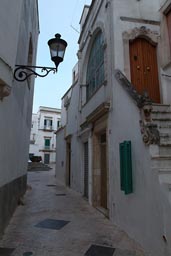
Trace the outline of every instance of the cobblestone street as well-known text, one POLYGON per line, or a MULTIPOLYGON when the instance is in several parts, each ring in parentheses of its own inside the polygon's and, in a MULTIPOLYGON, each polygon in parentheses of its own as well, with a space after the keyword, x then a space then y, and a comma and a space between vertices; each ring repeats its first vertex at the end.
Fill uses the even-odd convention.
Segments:
POLYGON ((0 243, 0 256, 57 256, 113 256, 140 256, 144 255, 139 246, 124 233, 115 226, 99 212, 88 204, 81 196, 81 195, 56 183, 54 170, 48 171, 28 172, 28 189, 24 199, 24 205, 19 205, 0 243))

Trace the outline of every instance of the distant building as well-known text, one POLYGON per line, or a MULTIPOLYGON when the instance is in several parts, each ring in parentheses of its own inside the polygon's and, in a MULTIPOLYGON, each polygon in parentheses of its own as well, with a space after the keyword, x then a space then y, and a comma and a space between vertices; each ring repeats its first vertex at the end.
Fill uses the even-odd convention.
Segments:
POLYGON ((0 22, 1 26, 0 33, 0 121, 0 203, 0 235, 2 234, 10 219, 17 205, 20 198, 26 191, 29 144, 29 140, 31 124, 32 107, 34 87, 34 76, 23 82, 16 81, 13 76, 16 64, 21 65, 35 65, 36 61, 37 44, 39 31, 38 4, 38 0, 21 1, 23 0, 0 0, 0 22))
POLYGON ((47 107, 40 106, 38 113, 32 115, 32 125, 30 139, 30 145, 29 156, 41 156, 42 160, 45 164, 54 163, 56 162, 56 138, 55 131, 60 127, 61 117, 61 111, 60 109, 47 107))

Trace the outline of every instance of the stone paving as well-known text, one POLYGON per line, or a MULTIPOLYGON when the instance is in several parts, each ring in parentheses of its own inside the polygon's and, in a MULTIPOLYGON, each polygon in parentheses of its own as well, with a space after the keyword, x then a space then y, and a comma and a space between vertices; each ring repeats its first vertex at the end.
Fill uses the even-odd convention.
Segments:
POLYGON ((138 244, 137 244, 127 236, 127 234, 114 225, 99 212, 88 204, 87 201, 83 199, 81 195, 59 184, 56 185, 54 170, 52 170, 45 172, 28 172, 28 189, 24 199, 24 205, 18 206, 18 207, 0 243, 1 248, 14 248, 15 250, 8 253, 3 252, 2 249, 0 251, 0 256, 85 256, 143 256, 145 255, 138 244))

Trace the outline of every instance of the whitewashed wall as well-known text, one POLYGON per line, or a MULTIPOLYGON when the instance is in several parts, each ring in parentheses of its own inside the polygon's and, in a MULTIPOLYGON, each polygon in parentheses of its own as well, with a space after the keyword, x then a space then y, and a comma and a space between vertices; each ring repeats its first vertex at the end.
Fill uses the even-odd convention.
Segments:
POLYGON ((151 157, 149 151, 149 147, 145 146, 142 140, 142 136, 140 132, 140 126, 139 122, 140 118, 139 110, 133 101, 120 85, 115 80, 115 89, 113 89, 113 110, 110 114, 109 123, 110 134, 109 135, 109 160, 110 182, 109 186, 110 188, 110 216, 114 223, 118 225, 122 228, 145 248, 155 255, 165 255, 165 244, 162 237, 165 232, 164 229, 163 220, 162 200, 157 172, 151 169, 151 157), (133 183, 133 193, 129 195, 125 195, 120 188, 120 167, 119 148, 119 144, 125 140, 130 140, 132 144, 133 183))
MULTIPOLYGON (((170 224, 170 205, 164 194, 164 188, 162 193, 157 171, 151 169, 151 159, 149 148, 143 144, 140 125, 140 113, 138 108, 128 94, 116 80, 114 76, 114 70, 119 68, 123 72, 125 72, 125 58, 124 51, 123 32, 143 26, 152 31, 157 32, 160 36, 160 29, 159 24, 160 18, 160 14, 159 10, 164 1, 156 0, 149 1, 147 0, 117 0, 115 1, 95 1, 94 5, 90 9, 91 12, 86 24, 84 24, 79 40, 79 44, 80 48, 78 54, 79 59, 78 66, 79 75, 78 78, 78 86, 72 87, 72 93, 69 107, 64 111, 67 117, 65 124, 65 131, 60 132, 56 135, 60 137, 60 144, 65 146, 65 141, 62 142, 62 137, 71 136, 71 173, 72 187, 83 194, 83 150, 84 134, 82 134, 80 125, 83 125, 88 115, 94 111, 100 104, 107 101, 111 104, 109 112, 107 136, 108 134, 109 178, 109 216, 112 221, 123 229, 153 255, 162 256, 167 256, 171 254, 171 245, 164 242, 163 237, 166 231, 170 234, 169 228, 170 224), (93 35, 97 28, 101 28, 104 34, 105 40, 105 74, 106 82, 87 103, 85 93, 87 63, 93 37, 93 35), (129 195, 124 195, 120 188, 120 169, 119 144, 125 140, 131 140, 132 144, 133 184, 133 193, 129 195), (127 21, 121 20, 121 16, 128 18, 127 21), (155 21, 156 25, 150 24, 149 20, 155 21), (135 18, 137 21, 131 20, 129 22, 129 18, 135 18), (146 20, 145 25, 142 20, 146 20)), ((92 174, 92 161, 91 126, 85 137, 89 142, 89 146, 90 162, 89 164, 90 182, 89 186, 90 204, 93 191, 92 174)), ((58 156, 57 175, 65 180, 63 170, 59 164, 62 158, 66 160, 65 152, 61 153, 57 151, 58 156)), ((160 85, 164 95, 168 95, 170 89, 168 89, 169 85, 163 85, 163 81, 160 85)), ((160 43, 158 47, 159 74, 160 74, 161 54, 160 43)), ((166 97, 163 96, 163 102, 166 102, 166 97)), ((170 72, 170 68, 166 71, 170 72)))
POLYGON ((36 61, 37 42, 38 38, 39 30, 38 3, 37 0, 31 0, 27 1, 17 0, 12 1, 6 0, 2 0, 0 4, 0 22, 1 26, 0 33, 0 121, 0 202, 0 237, 3 233, 5 228, 8 224, 10 219, 18 204, 19 199, 26 192, 27 178, 27 171, 29 148, 29 140, 31 125, 31 119, 33 98, 34 86, 34 78, 24 82, 20 83, 13 79, 14 68, 16 64, 27 65, 28 61, 30 39, 32 42, 32 65, 35 65, 36 61))
POLYGON ((62 128, 58 130, 56 134, 56 139, 57 143, 56 148, 56 176, 57 182, 64 184, 66 184, 66 142, 64 138, 65 136, 65 130, 66 129, 62 128))
POLYGON ((0 148, 0 160, 1 164, 0 169, 0 186, 1 186, 25 174, 27 170, 28 151, 29 145, 29 139, 31 123, 31 118, 33 94, 34 86, 32 81, 30 90, 28 89, 27 82, 21 84, 13 80, 12 75, 14 66, 19 59, 21 64, 26 64, 27 60, 30 35, 32 35, 33 49, 33 65, 35 62, 36 56, 37 42, 39 30, 38 23, 38 18, 37 1, 33 0, 29 2, 29 9, 26 8, 23 1, 17 0, 13 1, 3 0, 1 1, 0 16, 1 25, 0 38, 0 64, 2 68, 0 68, 0 78, 12 87, 11 95, 7 97, 2 101, 0 101, 0 117, 1 121, 0 126, 0 139, 1 143, 0 148), (22 42, 22 48, 21 45, 19 42, 22 42))
MULTIPOLYGON (((161 30, 160 28, 161 34, 161 53, 160 57, 161 61, 161 74, 163 74, 171 76, 171 55, 169 38, 168 33, 168 26, 166 17, 165 12, 169 5, 171 5, 171 0, 163 0, 161 6, 160 12, 161 24, 161 30)), ((163 89, 162 93, 163 95, 164 101, 166 104, 170 104, 171 102, 171 87, 170 85, 171 81, 171 77, 161 76, 162 87, 163 89)))
POLYGON ((20 26, 21 22, 22 8, 22 0, 14 0, 11 4, 11 0, 2 0, 1 3, 1 9, 0 22, 1 26, 0 35, 0 78, 6 83, 11 86, 12 86, 13 73, 13 69, 16 63, 16 51, 18 42, 20 26), (11 6, 11 8, 8 7, 11 6))
POLYGON ((76 82, 72 87, 72 93, 69 106, 67 112, 67 124, 65 130, 65 135, 66 137, 72 134, 71 141, 71 187, 80 192, 82 191, 82 186, 81 181, 82 183, 82 178, 81 167, 80 169, 81 161, 80 161, 82 154, 81 156, 80 140, 78 136, 78 133, 80 129, 80 125, 79 127, 80 122, 79 117, 80 117, 79 108, 79 102, 80 88, 78 83, 76 82))

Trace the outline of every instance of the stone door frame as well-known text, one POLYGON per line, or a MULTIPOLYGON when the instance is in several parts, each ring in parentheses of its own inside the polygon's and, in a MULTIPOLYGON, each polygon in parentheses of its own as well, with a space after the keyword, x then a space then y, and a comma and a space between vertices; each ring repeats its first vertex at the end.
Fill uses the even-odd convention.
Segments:
MULTIPOLYGON (((122 36, 123 40, 124 54, 124 71, 128 79, 131 80, 130 63, 129 43, 130 41, 135 39, 139 37, 142 38, 144 38, 152 44, 156 44, 154 45, 158 46, 159 40, 159 35, 157 31, 153 31, 148 28, 144 26, 140 27, 141 28, 136 27, 133 29, 128 30, 124 32, 123 32, 122 36)), ((158 52, 158 49, 156 49, 157 51, 158 52)), ((159 47, 155 47, 157 48, 159 47)), ((158 55, 158 53, 156 54, 158 55)))

